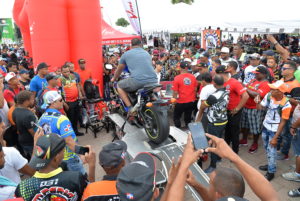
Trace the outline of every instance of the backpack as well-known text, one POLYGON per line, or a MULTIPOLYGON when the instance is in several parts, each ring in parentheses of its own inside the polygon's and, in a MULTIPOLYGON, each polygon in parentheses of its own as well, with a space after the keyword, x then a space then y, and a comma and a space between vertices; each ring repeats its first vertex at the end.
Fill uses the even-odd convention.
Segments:
MULTIPOLYGON (((285 97, 286 99, 284 103, 285 104, 281 104, 281 102, 277 108, 277 112, 278 111, 280 117, 281 117, 282 111, 282 110, 284 106, 289 100, 289 98, 285 97)), ((269 106, 271 101, 271 93, 268 93, 267 96, 267 106, 269 106)))
POLYGON ((94 80, 90 79, 89 79, 84 82, 84 91, 87 98, 88 99, 99 99, 100 97, 99 88, 97 84, 98 84, 98 82, 94 80))

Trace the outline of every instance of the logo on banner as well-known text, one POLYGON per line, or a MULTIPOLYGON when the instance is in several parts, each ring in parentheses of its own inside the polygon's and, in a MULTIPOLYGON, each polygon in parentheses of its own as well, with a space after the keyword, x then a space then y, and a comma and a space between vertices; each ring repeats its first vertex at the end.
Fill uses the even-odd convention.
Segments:
POLYGON ((214 31, 216 30, 211 30, 213 31, 208 32, 205 34, 206 44, 207 48, 216 48, 218 40, 218 36, 216 32, 214 31))
POLYGON ((130 10, 126 10, 127 13, 130 14, 129 18, 135 18, 133 19, 139 18, 134 14, 134 10, 133 7, 132 2, 128 2, 130 10))

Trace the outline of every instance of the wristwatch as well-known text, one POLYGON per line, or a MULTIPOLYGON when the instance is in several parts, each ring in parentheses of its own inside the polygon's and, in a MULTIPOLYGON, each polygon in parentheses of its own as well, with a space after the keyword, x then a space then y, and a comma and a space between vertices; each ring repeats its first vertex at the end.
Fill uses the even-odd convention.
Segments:
POLYGON ((277 41, 272 45, 277 46, 275 45, 279 44, 277 41))

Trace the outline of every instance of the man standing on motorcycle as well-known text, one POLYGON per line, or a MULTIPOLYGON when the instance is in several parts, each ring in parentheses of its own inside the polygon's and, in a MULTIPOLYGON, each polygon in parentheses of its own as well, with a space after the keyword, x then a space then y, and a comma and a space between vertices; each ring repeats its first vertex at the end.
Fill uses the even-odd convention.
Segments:
POLYGON ((114 76, 111 80, 113 82, 117 80, 127 65, 130 73, 130 77, 122 80, 118 82, 118 92, 121 99, 123 100, 127 107, 127 111, 131 114, 135 112, 129 99, 127 93, 136 91, 141 88, 142 88, 146 85, 153 84, 157 84, 157 76, 152 65, 152 62, 150 54, 142 48, 142 43, 140 39, 135 38, 131 40, 132 49, 123 54, 121 58, 117 69, 114 76))

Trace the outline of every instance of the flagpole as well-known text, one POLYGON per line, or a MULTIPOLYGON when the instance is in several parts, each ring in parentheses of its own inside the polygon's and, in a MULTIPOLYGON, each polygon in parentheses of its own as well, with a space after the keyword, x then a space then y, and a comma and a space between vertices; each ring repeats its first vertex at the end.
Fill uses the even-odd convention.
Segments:
POLYGON ((138 5, 137 0, 135 0, 136 5, 137 9, 137 13, 139 18, 137 19, 139 19, 139 23, 140 29, 141 40, 143 40, 142 30, 140 17, 138 5))

